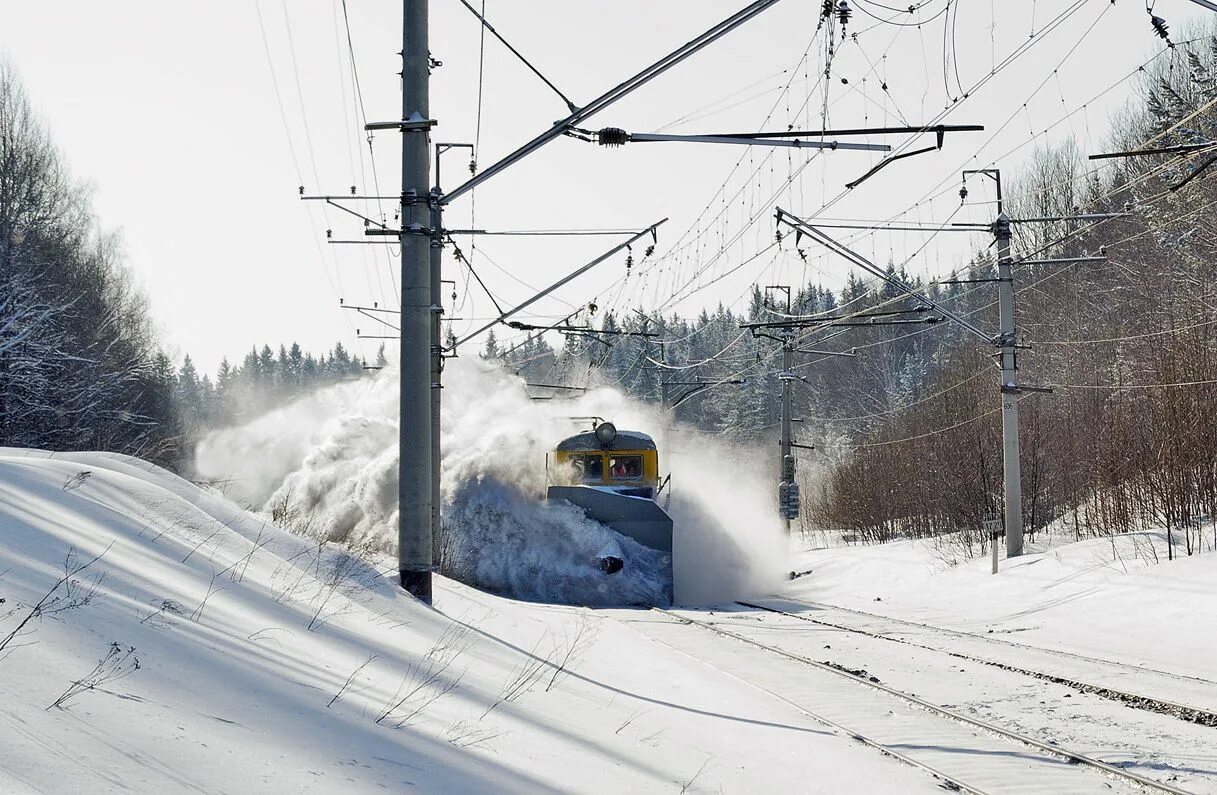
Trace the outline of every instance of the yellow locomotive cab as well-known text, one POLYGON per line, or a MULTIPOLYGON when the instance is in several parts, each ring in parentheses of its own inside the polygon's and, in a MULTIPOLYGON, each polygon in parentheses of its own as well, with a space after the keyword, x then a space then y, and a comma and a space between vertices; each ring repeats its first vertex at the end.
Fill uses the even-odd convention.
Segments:
MULTIPOLYGON (((555 454, 555 459, 559 472, 568 472, 571 485, 578 484, 610 487, 630 492, 635 496, 654 498, 658 488, 658 458, 656 449, 615 449, 611 451, 562 449, 561 444, 555 454)), ((571 437, 576 440, 580 437, 571 437)))

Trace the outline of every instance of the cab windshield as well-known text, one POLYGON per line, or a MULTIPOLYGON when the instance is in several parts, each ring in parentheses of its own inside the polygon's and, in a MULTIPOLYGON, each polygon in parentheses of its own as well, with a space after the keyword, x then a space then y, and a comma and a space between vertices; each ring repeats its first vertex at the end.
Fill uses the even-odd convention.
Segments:
POLYGON ((611 479, 615 481, 626 480, 640 480, 643 475, 643 468, 642 455, 619 455, 610 457, 609 462, 611 479))
POLYGON ((603 458, 600 454, 574 455, 570 460, 575 472, 576 478, 585 482, 594 481, 598 482, 603 480, 603 458))

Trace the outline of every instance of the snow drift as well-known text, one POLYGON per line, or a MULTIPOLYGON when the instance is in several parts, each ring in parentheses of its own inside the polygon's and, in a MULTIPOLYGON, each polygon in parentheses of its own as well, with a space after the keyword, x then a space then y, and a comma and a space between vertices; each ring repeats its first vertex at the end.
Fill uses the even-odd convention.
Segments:
POLYGON ((435 609, 424 607, 395 587, 392 564, 379 570, 332 545, 319 545, 155 466, 120 455, 0 449, 0 737, 0 793, 121 792, 361 793, 407 791, 456 793, 673 792, 696 776, 699 791, 934 791, 932 780, 830 733, 785 703, 757 700, 754 688, 639 635, 611 613, 506 601, 437 577, 435 609), (97 557, 90 567, 63 582, 65 559, 80 565, 97 557), (807 769, 817 769, 813 786, 807 786, 807 769))

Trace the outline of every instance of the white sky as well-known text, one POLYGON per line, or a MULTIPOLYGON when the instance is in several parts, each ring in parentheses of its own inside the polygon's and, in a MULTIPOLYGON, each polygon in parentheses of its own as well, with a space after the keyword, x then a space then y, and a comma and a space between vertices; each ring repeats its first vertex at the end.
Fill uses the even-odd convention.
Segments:
MULTIPOLYGON (((340 0, 218 0, 209 3, 57 1, 0 4, 0 54, 14 64, 78 177, 92 183, 102 224, 122 230, 129 260, 173 349, 212 372, 223 355, 237 361, 252 344, 291 342, 319 351, 338 341, 371 356, 378 343, 355 340, 355 327, 374 334, 375 323, 338 309, 338 299, 394 307, 397 260, 386 246, 326 246, 327 225, 338 239, 361 238, 358 220, 297 201, 296 186, 327 193, 375 190, 353 97, 340 0), (287 123, 286 131, 263 45, 259 8, 287 123)), ((748 259, 773 240, 772 194, 784 208, 810 217, 880 158, 879 154, 656 143, 610 150, 562 138, 477 191, 477 227, 494 229, 636 227, 670 216, 660 235, 660 256, 682 239, 699 241, 649 267, 640 263, 622 286, 625 256, 618 256, 535 307, 535 317, 558 317, 593 298, 604 307, 666 306, 690 314, 713 304, 740 305, 749 284, 819 280, 836 288, 848 269, 812 250, 808 264, 791 252, 748 259), (814 158, 786 190, 783 184, 808 158, 814 158)), ((1087 104, 1035 143, 1075 133, 1086 151, 1098 151, 1109 114, 1125 100, 1131 81, 1090 101, 1159 49, 1139 0, 973 0, 958 7, 946 84, 974 86, 1022 44, 1034 45, 951 111, 945 122, 985 124, 986 132, 949 135, 943 151, 895 163, 823 213, 827 217, 884 218, 906 210, 941 183, 942 196, 913 208, 906 220, 943 220, 958 207, 958 170, 996 163, 1011 172, 1033 150, 1032 135, 1087 104), (1054 30, 1048 24, 1077 5, 1076 11, 1054 30)), ((818 2, 787 0, 584 125, 700 133, 819 127, 822 108, 823 37, 801 62, 816 27, 818 2)), ((618 0, 612 3, 487 0, 490 22, 577 103, 585 102, 746 4, 744 0, 618 0)), ((917 28, 878 24, 861 9, 893 18, 873 0, 852 0, 856 38, 837 47, 829 93, 831 127, 928 122, 945 108, 943 15, 917 28)), ((480 166, 488 165, 566 114, 565 106, 490 36, 486 38, 480 166)), ((444 63, 433 75, 431 116, 438 119, 437 140, 468 142, 475 136, 479 25, 457 0, 432 2, 432 54, 444 63)), ((480 239, 477 268, 502 303, 517 303, 544 286, 613 245, 610 237, 480 239)), ((400 6, 387 0, 347 0, 364 102, 371 121, 398 118, 400 6)), ((913 272, 939 274, 964 259, 967 235, 939 235, 909 265, 913 272)), ((493 308, 447 252, 445 277, 459 280, 457 334, 493 308)), ((881 261, 906 259, 925 239, 916 233, 858 237, 857 248, 881 261)), ((381 194, 398 192, 398 135, 378 137, 375 150, 381 194)), ((1212 14, 1185 0, 1156 0, 1155 10, 1177 31, 1189 19, 1212 14)), ((457 150, 444 159, 445 189, 466 176, 467 155, 457 150)), ((471 202, 465 197, 451 206, 446 226, 468 226, 471 202)), ((943 11, 948 0, 928 0, 916 16, 927 21, 943 11)), ((989 207, 962 209, 954 220, 989 220, 989 207)))

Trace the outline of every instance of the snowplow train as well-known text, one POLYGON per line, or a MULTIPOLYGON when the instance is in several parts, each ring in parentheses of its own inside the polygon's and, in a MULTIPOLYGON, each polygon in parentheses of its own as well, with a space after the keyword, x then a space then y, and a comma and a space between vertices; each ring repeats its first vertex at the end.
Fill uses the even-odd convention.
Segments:
MULTIPOLYGON (((660 478, 657 446, 651 436, 639 432, 618 430, 613 423, 596 420, 592 430, 570 436, 558 443, 553 453, 554 466, 547 468, 551 476, 546 495, 549 501, 563 500, 583 509, 588 517, 641 544, 662 553, 667 581, 671 583, 673 539, 673 520, 659 503, 667 479, 660 478)), ((606 553, 597 558, 600 569, 610 575, 622 570, 629 563, 616 554, 606 553)), ((666 594, 671 602, 671 585, 666 594)))

